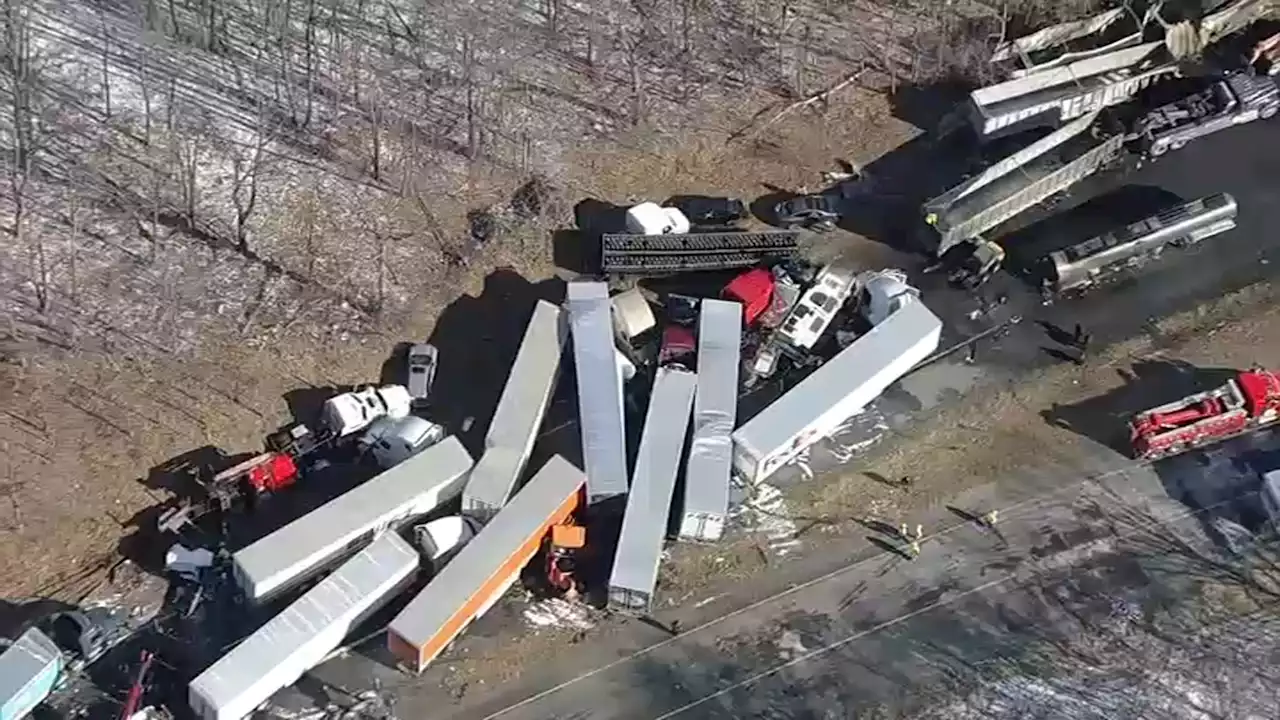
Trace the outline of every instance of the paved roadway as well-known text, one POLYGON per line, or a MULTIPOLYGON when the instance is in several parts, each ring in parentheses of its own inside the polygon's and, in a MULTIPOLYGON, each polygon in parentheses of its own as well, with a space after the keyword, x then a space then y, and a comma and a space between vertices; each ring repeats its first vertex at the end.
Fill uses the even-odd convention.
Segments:
POLYGON ((1146 617, 1173 602, 1198 575, 1208 575, 1217 556, 1203 529, 1206 516, 1238 516, 1233 508, 1252 506, 1257 462, 1275 462, 1276 437, 1247 438, 1198 457, 1177 458, 1154 468, 1098 457, 1093 468, 1026 476, 1024 484, 985 487, 958 501, 972 508, 1002 507, 995 534, 952 515, 921 518, 937 531, 927 534, 914 561, 883 552, 862 558, 832 572, 524 697, 522 688, 497 692, 493 700, 453 715, 426 695, 405 693, 398 710, 405 717, 467 717, 509 720, 600 720, 690 718, 849 718, 876 710, 899 713, 947 698, 956 686, 980 679, 987 672, 1042 673, 1047 653, 1122 609, 1146 617), (1196 512, 1170 498, 1169 487, 1188 483, 1215 491, 1207 511, 1196 512), (1071 475, 1094 471, 1092 479, 1071 475))
MULTIPOLYGON (((440 691, 447 675, 447 657, 417 679, 408 679, 356 657, 318 669, 317 676, 338 685, 361 687, 373 673, 397 689, 405 717, 481 718, 596 666, 609 668, 502 716, 512 718, 590 718, 731 716, 824 717, 820 711, 784 712, 786 683, 829 684, 831 689, 805 691, 841 699, 829 705, 889 702, 904 684, 882 680, 865 669, 890 665, 923 680, 939 675, 912 659, 919 652, 899 638, 904 629, 940 623, 958 608, 1014 604, 1026 594, 1023 576, 1035 573, 1049 533, 1084 538, 1067 544, 1068 548, 1096 541, 1100 521, 1080 511, 1075 501, 1098 491, 1084 484, 1073 495, 1034 503, 1007 520, 1008 549, 965 527, 927 541, 924 558, 911 564, 877 557, 847 571, 665 644, 662 632, 633 622, 596 629, 567 656, 526 668, 520 682, 499 688, 469 688, 461 699, 440 691), (831 657, 839 668, 863 664, 852 684, 833 678, 831 657), (804 658, 794 666, 750 680, 774 667, 772 660, 804 658), (753 696, 771 703, 768 713, 750 704, 753 696), (640 656, 609 665, 647 647, 640 656)), ((1106 177, 1086 192, 1096 194, 1122 187, 1121 199, 1152 196, 1154 187, 1187 198, 1228 191, 1240 202, 1239 228, 1190 250, 1170 253, 1134 277, 1077 300, 1041 308, 1038 296, 1011 278, 1001 279, 1011 301, 1001 312, 1022 314, 1026 320, 997 347, 983 351, 975 368, 949 361, 891 391, 878 408, 888 425, 901 425, 985 381, 1013 377, 1048 362, 1042 333, 1032 320, 1043 318, 1064 326, 1083 322, 1101 343, 1143 333, 1151 319, 1192 308, 1206 300, 1273 276, 1280 258, 1280 234, 1273 232, 1271 216, 1280 205, 1280 143, 1274 142, 1275 126, 1258 124, 1211 137, 1124 178, 1106 177)), ((726 589, 726 595, 684 612, 686 626, 750 604, 782 582, 800 584, 846 565, 872 551, 865 543, 856 543, 840 556, 804 557, 753 584, 726 589)), ((1046 246, 1083 238, 1106 227, 1123 210, 1104 202, 1090 205, 1031 234, 1028 241, 1046 246)), ((1004 493, 1009 502, 1023 501, 1068 479, 1117 469, 1118 456, 1104 453, 1067 467, 1017 478, 1004 493)), ((973 302, 925 282, 926 300, 944 314, 951 340, 984 329, 993 318, 967 318, 973 302)), ((517 630, 511 618, 485 617, 452 652, 465 654, 470 641, 499 642, 517 630)), ((1159 504, 1164 489, 1149 472, 1112 477, 1144 500, 1159 504)), ((1098 583, 1121 592, 1143 577, 1128 570, 1112 573, 1100 562, 1098 583)), ((880 263, 916 267, 919 261, 886 247, 880 263)), ((846 445, 877 433, 876 428, 856 427, 842 440, 846 445)), ((946 510, 923 519, 930 528, 945 526, 946 510)), ((814 459, 818 471, 836 463, 832 457, 814 459)), ((1173 513, 1177 505, 1166 502, 1161 512, 1173 513)))

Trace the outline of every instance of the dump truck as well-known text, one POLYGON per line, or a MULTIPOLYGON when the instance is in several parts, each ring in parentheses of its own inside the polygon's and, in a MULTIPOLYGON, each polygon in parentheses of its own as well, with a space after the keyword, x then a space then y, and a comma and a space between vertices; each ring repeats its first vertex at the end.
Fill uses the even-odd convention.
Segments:
POLYGON ((1280 375, 1262 368, 1240 372, 1233 378, 1213 389, 1192 394, 1172 402, 1138 413, 1130 422, 1132 450, 1135 458, 1150 461, 1210 445, 1275 424, 1280 417, 1280 375))

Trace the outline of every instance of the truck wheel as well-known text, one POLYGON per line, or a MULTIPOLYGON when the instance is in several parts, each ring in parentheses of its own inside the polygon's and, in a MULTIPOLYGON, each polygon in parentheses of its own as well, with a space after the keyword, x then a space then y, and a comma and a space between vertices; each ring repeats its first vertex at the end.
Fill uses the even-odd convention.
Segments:
POLYGON ((1171 142, 1169 148, 1176 151, 1181 150, 1186 147, 1187 141, 1184 139, 1171 142))
POLYGON ((1168 150, 1168 146, 1164 144, 1153 144, 1149 150, 1149 154, 1153 157, 1158 157, 1163 155, 1168 150))
POLYGON ((1276 105, 1269 105, 1259 110, 1259 117, 1262 119, 1269 119, 1276 115, 1278 108, 1276 105))

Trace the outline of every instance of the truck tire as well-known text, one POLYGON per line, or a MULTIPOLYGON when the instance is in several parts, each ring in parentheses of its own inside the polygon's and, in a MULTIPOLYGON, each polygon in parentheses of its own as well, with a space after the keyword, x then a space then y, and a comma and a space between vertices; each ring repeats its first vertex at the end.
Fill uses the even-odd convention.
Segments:
POLYGON ((1259 110, 1259 117, 1264 120, 1269 119, 1275 116, 1279 107, 1275 105, 1269 105, 1259 110))

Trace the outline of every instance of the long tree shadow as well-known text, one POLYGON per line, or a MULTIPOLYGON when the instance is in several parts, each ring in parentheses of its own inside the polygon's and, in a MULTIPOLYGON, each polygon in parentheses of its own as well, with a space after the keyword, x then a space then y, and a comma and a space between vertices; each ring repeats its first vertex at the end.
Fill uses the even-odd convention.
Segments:
POLYGON ((433 391, 432 419, 458 435, 475 457, 480 453, 486 433, 509 374, 536 302, 542 299, 559 305, 564 299, 564 282, 548 280, 533 284, 512 269, 499 269, 489 275, 479 296, 464 295, 449 305, 440 316, 429 341, 439 349, 439 363, 433 391))
POLYGON ((1135 362, 1129 369, 1116 370, 1124 383, 1112 391, 1072 404, 1055 404, 1040 415, 1048 423, 1077 433, 1107 447, 1126 454, 1130 452, 1128 425, 1133 415, 1146 409, 1170 402, 1186 395, 1218 386, 1235 376, 1237 370, 1226 368, 1202 368, 1180 360, 1152 359, 1135 362))

